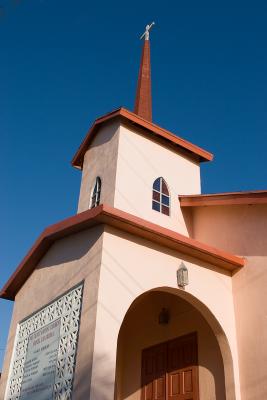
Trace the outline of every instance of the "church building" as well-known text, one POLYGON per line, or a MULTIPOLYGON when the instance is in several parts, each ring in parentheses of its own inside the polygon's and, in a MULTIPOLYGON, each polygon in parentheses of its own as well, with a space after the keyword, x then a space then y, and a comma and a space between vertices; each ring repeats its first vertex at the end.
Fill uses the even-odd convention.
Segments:
POLYGON ((152 123, 152 110, 149 32, 151 25, 146 27, 139 74, 134 112, 121 107, 95 120, 72 160, 73 167, 81 170, 82 176, 77 214, 46 228, 36 241, 0 292, 0 298, 15 301, 0 383, 0 400, 267 400, 267 191, 201 194, 200 164, 212 161, 213 154, 152 123))

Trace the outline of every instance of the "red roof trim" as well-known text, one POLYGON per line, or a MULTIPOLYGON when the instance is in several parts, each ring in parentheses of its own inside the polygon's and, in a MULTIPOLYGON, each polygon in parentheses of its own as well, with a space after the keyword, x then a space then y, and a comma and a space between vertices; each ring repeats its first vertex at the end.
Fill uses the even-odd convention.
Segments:
POLYGON ((74 156, 72 161, 72 165, 77 168, 82 169, 83 158, 86 152, 100 125, 105 122, 112 119, 118 117, 126 119, 129 122, 135 124, 149 132, 153 135, 161 139, 163 139, 168 143, 188 152, 188 153, 198 157, 199 161, 210 161, 213 159, 213 155, 207 151, 185 140, 162 128, 123 108, 119 108, 112 112, 107 114, 100 118, 96 119, 94 123, 89 130, 85 138, 74 156))
POLYGON ((106 224, 135 235, 154 242, 166 247, 171 248, 182 253, 199 259, 229 271, 231 271, 244 266, 245 260, 239 257, 199 242, 195 240, 137 217, 106 205, 101 205, 93 209, 81 213, 66 219, 45 229, 3 288, 0 293, 0 297, 5 299, 14 300, 17 293, 33 271, 40 260, 51 246, 56 240, 99 224, 106 224))
POLYGON ((179 199, 181 207, 194 207, 201 206, 236 205, 246 205, 267 204, 267 191, 246 191, 242 192, 233 192, 212 194, 192 195, 183 195, 179 196, 179 199))

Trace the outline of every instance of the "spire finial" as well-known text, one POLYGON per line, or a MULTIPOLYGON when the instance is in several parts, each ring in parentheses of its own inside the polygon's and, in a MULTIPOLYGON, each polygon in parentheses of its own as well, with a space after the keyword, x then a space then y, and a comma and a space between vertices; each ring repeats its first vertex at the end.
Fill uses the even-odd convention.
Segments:
POLYGON ((141 62, 139 72, 138 83, 135 104, 134 112, 141 117, 149 121, 152 121, 152 107, 151 84, 151 79, 150 56, 150 48, 149 33, 151 29, 155 23, 153 22, 149 25, 147 25, 145 31, 140 38, 141 39, 145 38, 143 48, 141 62))
POLYGON ((154 24, 155 26, 155 22, 153 22, 149 25, 146 25, 145 32, 141 35, 140 40, 144 39, 142 38, 145 37, 145 40, 149 40, 149 32, 153 26, 154 24))

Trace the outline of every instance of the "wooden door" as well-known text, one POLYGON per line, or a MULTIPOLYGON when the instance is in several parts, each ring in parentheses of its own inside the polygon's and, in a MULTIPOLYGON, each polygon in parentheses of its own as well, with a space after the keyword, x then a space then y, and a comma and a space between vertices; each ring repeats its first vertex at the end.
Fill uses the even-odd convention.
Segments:
POLYGON ((141 400, 198 400, 198 381, 197 338, 197 334, 190 334, 156 346, 143 350, 142 357, 142 385, 141 400))
POLYGON ((142 389, 141 400, 166 400, 166 381, 167 359, 167 347, 166 343, 149 348, 143 351, 142 356, 142 389))
POLYGON ((167 386, 167 393, 166 400, 198 400, 198 381, 197 338, 196 334, 190 334, 176 339, 168 343, 167 386))

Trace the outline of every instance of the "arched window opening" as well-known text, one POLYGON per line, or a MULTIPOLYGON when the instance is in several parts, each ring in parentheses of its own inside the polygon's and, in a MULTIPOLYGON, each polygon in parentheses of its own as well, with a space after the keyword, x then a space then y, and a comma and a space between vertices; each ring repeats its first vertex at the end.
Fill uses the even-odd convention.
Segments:
POLYGON ((92 208, 96 207, 100 204, 101 186, 101 181, 100 177, 97 177, 95 183, 92 194, 91 199, 91 204, 90 208, 92 208))
POLYGON ((154 210, 162 213, 169 216, 170 214, 170 197, 167 185, 165 181, 162 177, 160 177, 155 180, 153 184, 152 205, 152 209, 154 210))

